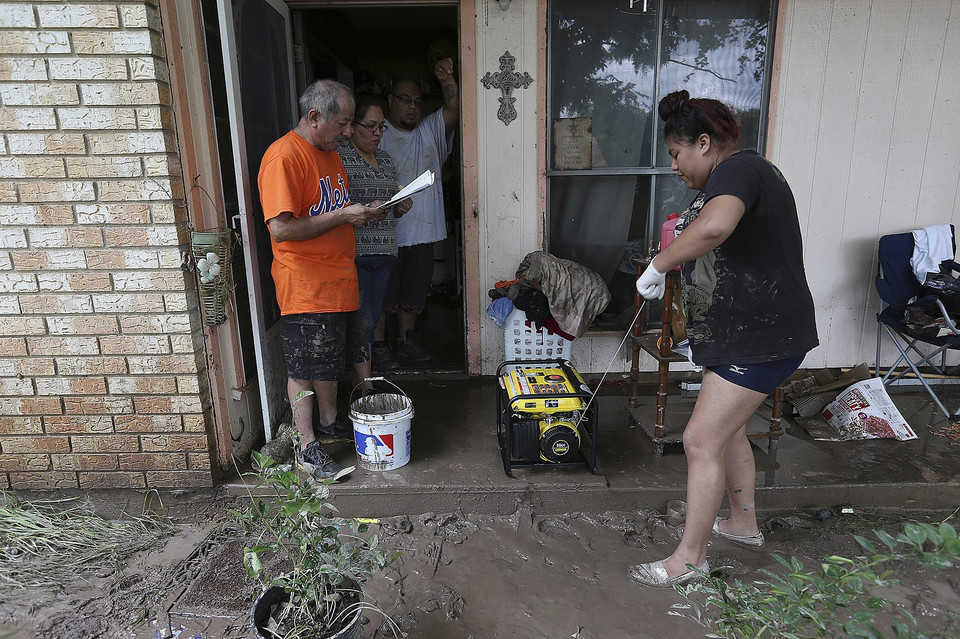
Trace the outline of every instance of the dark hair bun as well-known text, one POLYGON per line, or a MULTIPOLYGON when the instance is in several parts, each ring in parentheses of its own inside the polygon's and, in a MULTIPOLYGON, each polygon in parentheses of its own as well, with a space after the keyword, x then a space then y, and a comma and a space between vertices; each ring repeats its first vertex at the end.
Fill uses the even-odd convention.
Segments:
POLYGON ((687 90, 680 90, 669 94, 660 100, 658 107, 658 113, 660 118, 665 121, 677 112, 685 102, 690 101, 690 96, 687 90))

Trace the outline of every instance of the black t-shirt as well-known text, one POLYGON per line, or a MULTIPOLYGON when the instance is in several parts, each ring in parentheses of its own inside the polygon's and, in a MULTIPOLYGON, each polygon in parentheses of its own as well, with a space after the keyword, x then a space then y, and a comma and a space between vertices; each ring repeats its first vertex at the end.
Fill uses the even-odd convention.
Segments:
POLYGON ((717 165, 706 184, 677 225, 680 230, 698 217, 706 202, 719 195, 734 195, 745 204, 745 212, 734 231, 720 246, 695 260, 684 263, 681 268, 684 280, 683 299, 686 316, 686 330, 696 365, 706 366, 774 361, 804 354, 818 345, 813 302, 805 277, 800 230, 794 197, 785 179, 776 167, 753 151, 740 151, 717 165))

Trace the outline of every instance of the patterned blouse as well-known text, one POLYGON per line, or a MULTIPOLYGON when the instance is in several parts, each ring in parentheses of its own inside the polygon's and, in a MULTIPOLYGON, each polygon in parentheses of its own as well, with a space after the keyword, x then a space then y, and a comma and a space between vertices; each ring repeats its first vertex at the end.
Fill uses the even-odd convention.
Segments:
MULTIPOLYGON (((348 140, 337 149, 349 179, 349 196, 352 203, 368 204, 376 200, 387 201, 397 193, 398 189, 395 167, 389 154, 379 149, 375 149, 375 156, 379 165, 379 170, 374 169, 362 158, 348 140)), ((396 222, 392 210, 382 222, 372 220, 355 229, 357 249, 357 256, 380 255, 397 255, 396 222)))

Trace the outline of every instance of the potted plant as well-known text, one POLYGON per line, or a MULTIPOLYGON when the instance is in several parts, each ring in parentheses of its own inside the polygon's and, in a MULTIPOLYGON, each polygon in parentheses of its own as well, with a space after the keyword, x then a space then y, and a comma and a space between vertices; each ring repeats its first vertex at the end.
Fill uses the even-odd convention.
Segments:
MULTIPOLYGON (((364 601, 361 586, 392 560, 380 546, 376 535, 364 536, 369 526, 359 520, 336 517, 336 509, 330 502, 330 485, 354 468, 344 469, 336 478, 320 479, 297 469, 295 463, 280 464, 254 450, 252 456, 258 483, 250 493, 250 506, 244 511, 234 513, 250 527, 255 541, 244 549, 244 563, 250 576, 265 587, 253 608, 252 621, 256 637, 267 639, 352 639, 359 636, 361 613, 365 608, 376 608, 364 601)), ((395 625, 395 636, 401 636, 395 625)))

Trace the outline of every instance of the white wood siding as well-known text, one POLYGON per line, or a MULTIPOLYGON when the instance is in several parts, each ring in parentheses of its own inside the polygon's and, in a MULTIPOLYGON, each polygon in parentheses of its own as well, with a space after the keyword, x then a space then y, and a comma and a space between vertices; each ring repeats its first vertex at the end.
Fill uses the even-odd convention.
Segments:
POLYGON ((487 294, 496 281, 514 279, 517 266, 526 254, 541 247, 541 216, 539 202, 539 176, 538 161, 541 138, 538 121, 538 85, 545 81, 538 72, 538 8, 536 2, 514 1, 507 11, 501 11, 493 0, 477 0, 477 106, 478 156, 479 288, 481 317, 481 369, 484 374, 492 374, 503 360, 503 331, 487 318, 485 310, 490 301, 487 294), (500 57, 507 51, 516 58, 514 72, 530 74, 534 82, 526 89, 513 89, 518 117, 507 125, 497 118, 501 90, 494 88, 486 89, 480 81, 487 72, 494 74, 500 71, 500 57))
POLYGON ((875 360, 877 294, 874 287, 877 240, 884 234, 908 231, 931 224, 960 222, 960 127, 955 123, 960 102, 960 0, 905 1, 900 0, 846 1, 795 0, 785 3, 777 103, 773 106, 773 140, 768 155, 781 168, 794 190, 805 241, 805 267, 816 304, 821 346, 808 355, 804 366, 850 366, 875 360))

